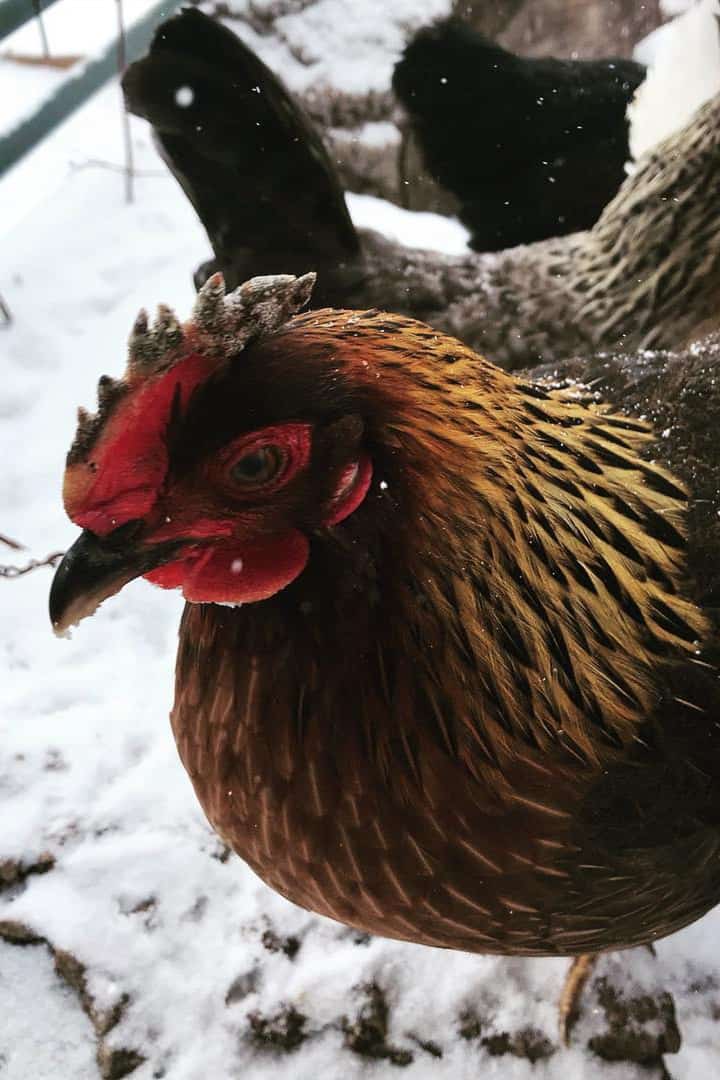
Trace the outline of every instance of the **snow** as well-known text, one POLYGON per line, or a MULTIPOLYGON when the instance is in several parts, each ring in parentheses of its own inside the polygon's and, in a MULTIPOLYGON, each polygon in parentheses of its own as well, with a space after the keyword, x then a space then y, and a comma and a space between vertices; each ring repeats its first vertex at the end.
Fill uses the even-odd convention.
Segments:
MULTIPOLYGON (((236 857, 229 857, 203 818, 177 756, 168 721, 180 599, 141 582, 131 584, 64 642, 53 638, 46 611, 51 571, 40 569, 14 580, 0 580, 0 860, 16 859, 28 868, 49 851, 57 864, 0 892, 0 919, 27 925, 50 945, 0 945, 0 1047, 2 1080, 97 1077, 91 1030, 74 991, 54 974, 49 948, 65 950, 86 968, 87 991, 96 1011, 118 1010, 119 1021, 102 1039, 104 1047, 132 1049, 143 1057, 134 1078, 288 1080, 381 1078, 396 1074, 390 1059, 369 1060, 347 1047, 342 1018, 353 1021, 367 1001, 367 985, 380 986, 390 1007, 387 1042, 413 1056, 401 1075, 409 1080, 552 1080, 641 1079, 649 1071, 628 1063, 610 1066, 586 1048, 589 1037, 604 1027, 604 1013, 591 989, 570 1049, 558 1047, 555 1007, 568 964, 563 960, 476 957, 376 939, 368 941, 332 922, 306 913, 268 890, 236 857), (290 1005, 306 1018, 302 1045, 286 1054, 261 1043, 262 1023, 290 1005), (552 1054, 537 1061, 491 1049, 493 1037, 533 1029, 552 1054), (481 1037, 459 1037, 459 1016, 469 1009, 479 1014, 481 1037), (437 1058, 419 1042, 438 1044, 444 1056, 437 1058)), ((76 532, 63 515, 59 487, 77 403, 91 405, 97 376, 122 372, 125 340, 138 308, 165 300, 185 315, 192 302, 191 270, 208 255, 208 244, 188 203, 155 155, 143 124, 132 122, 139 177, 135 204, 123 203, 123 176, 102 164, 70 169, 70 160, 122 162, 117 86, 108 86, 0 183, 3 207, 0 291, 13 311, 13 325, 0 331, 4 378, 0 387, 0 531, 28 544, 28 552, 0 551, 2 562, 17 564, 69 546, 76 532)), ((667 1063, 676 1079, 714 1075, 720 1038, 713 1016, 714 989, 693 993, 692 986, 717 987, 720 916, 715 914, 658 946, 655 959, 643 950, 602 958, 598 973, 630 991, 668 989, 674 996, 684 1048, 667 1063)), ((413 242, 462 249, 460 228, 430 215, 412 215, 365 196, 349 200, 355 219, 413 242)))
MULTIPOLYGON (((389 90, 393 68, 404 46, 416 29, 451 13, 451 0, 393 0, 392 5, 385 0, 365 0, 361 3, 343 4, 341 18, 337 0, 318 0, 314 3, 297 5, 297 10, 273 16, 271 35, 259 31, 239 19, 228 19, 228 25, 275 70, 281 71, 283 79, 290 89, 302 94, 311 86, 319 92, 328 87, 335 93, 358 94, 385 93, 389 90)), ((251 23, 264 13, 279 9, 278 0, 255 0, 249 5, 234 4, 233 9, 239 13, 247 8, 251 23)))
POLYGON ((0 1001, 13 1001, 13 1009, 3 1008, 0 1012, 0 1074, 9 1077, 23 1077, 35 1080, 58 1080, 59 1075, 76 1080, 96 1080, 98 1073, 95 1058, 95 1039, 91 1023, 82 1010, 76 997, 54 971, 50 953, 43 944, 21 948, 0 942, 0 1001), (63 1074, 57 1072, 57 1062, 63 1063, 63 1074))
POLYGON ((13 128, 28 116, 33 114, 40 105, 51 96, 68 77, 67 71, 11 61, 0 55, 0 94, 4 103, 2 122, 3 128, 8 129, 13 128))
POLYGON ((352 137, 367 146, 379 148, 390 145, 400 146, 400 132, 395 125, 387 121, 378 121, 376 122, 368 122, 352 130, 352 137))
POLYGON ((349 193, 347 197, 348 206, 354 222, 359 228, 372 228, 409 247, 432 249, 458 255, 468 252, 469 232, 459 221, 435 213, 404 210, 386 201, 370 195, 349 193))
POLYGON ((191 87, 185 85, 178 88, 175 94, 175 100, 178 106, 183 108, 187 108, 191 106, 194 100, 194 92, 191 87))
POLYGON ((694 4, 646 37, 635 50, 636 59, 651 66, 648 75, 637 91, 628 109, 630 125, 630 150, 635 160, 665 138, 685 126, 698 108, 720 91, 720 37, 717 20, 720 10, 719 0, 697 0, 694 4))
POLYGON ((660 0, 660 11, 666 17, 672 17, 682 13, 690 8, 697 0, 660 0))

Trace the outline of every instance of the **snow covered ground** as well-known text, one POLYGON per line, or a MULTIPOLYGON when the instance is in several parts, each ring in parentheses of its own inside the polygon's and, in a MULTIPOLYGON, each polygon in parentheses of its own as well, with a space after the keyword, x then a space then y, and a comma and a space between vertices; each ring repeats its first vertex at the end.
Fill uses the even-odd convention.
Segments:
MULTIPOLYGON (((664 1061, 674 1080, 717 1076, 720 1047, 720 913, 658 945, 655 957, 643 949, 601 960, 569 1049, 558 1046, 556 1008, 566 962, 473 957, 364 937, 295 907, 272 893, 238 859, 227 854, 204 820, 178 760, 168 722, 179 599, 136 581, 64 642, 53 638, 45 609, 51 571, 43 568, 0 584, 0 1074, 4 1080, 90 1080, 127 1075, 174 1080, 291 1080, 405 1077, 409 1080, 648 1078, 661 1075, 661 1050, 683 1047, 664 1061)), ((139 306, 165 301, 187 314, 192 298, 191 269, 208 254, 207 242, 187 202, 152 151, 144 126, 133 124, 140 177, 134 206, 124 204, 121 174, 87 159, 121 162, 117 86, 99 94, 0 184, 0 291, 13 311, 13 325, 0 330, 3 380, 0 384, 0 532, 28 545, 27 553, 0 548, 0 562, 17 565, 68 546, 76 532, 63 516, 59 487, 77 404, 92 405, 97 376, 124 369, 124 341, 139 306)), ((412 217, 368 198, 351 201, 358 220, 454 251, 464 242, 456 227, 424 215, 412 217)))

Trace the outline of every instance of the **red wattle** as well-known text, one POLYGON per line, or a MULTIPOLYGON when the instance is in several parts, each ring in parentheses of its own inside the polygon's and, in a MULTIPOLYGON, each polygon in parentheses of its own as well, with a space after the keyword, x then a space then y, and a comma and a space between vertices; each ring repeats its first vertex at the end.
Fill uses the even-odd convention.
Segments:
POLYGON ((291 583, 304 570, 309 554, 309 542, 301 532, 293 530, 279 536, 254 541, 219 544, 200 553, 156 569, 144 575, 149 581, 164 588, 181 588, 185 599, 191 602, 248 603, 267 599, 291 583))
POLYGON ((159 587, 166 589, 172 589, 181 588, 185 579, 191 560, 187 558, 168 563, 153 570, 143 575, 146 580, 159 587))

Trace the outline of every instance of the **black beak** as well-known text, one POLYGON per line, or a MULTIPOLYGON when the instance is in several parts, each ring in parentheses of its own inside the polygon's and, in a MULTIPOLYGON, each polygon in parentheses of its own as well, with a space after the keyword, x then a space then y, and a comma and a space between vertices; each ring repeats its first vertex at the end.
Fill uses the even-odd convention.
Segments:
POLYGON ((138 528, 130 531, 124 526, 108 537, 100 538, 85 530, 67 552, 56 571, 50 591, 49 604, 50 617, 55 633, 61 636, 85 617, 92 614, 103 601, 118 592, 131 580, 172 559, 182 544, 177 542, 141 547, 133 540, 138 528))

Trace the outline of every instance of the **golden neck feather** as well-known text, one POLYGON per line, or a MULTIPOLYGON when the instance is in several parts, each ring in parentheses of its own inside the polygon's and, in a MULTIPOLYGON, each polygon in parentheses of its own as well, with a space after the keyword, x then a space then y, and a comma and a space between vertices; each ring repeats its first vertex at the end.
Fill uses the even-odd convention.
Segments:
POLYGON ((707 629, 704 617, 688 597, 685 536, 686 494, 678 480, 642 456, 653 436, 642 422, 607 413, 515 379, 452 339, 398 316, 367 314, 362 320, 374 338, 369 349, 366 333, 341 334, 343 361, 362 368, 391 407, 383 430, 389 453, 403 463, 404 482, 415 495, 415 518, 407 524, 408 568, 426 602, 408 604, 408 632, 418 649, 429 696, 444 687, 463 685, 463 699, 473 713, 464 719, 479 740, 510 751, 518 739, 542 749, 559 744, 582 760, 596 764, 633 740, 658 699, 657 660, 693 657, 707 629), (431 623, 445 627, 439 638, 431 623), (423 651, 423 635, 434 644, 423 651))

